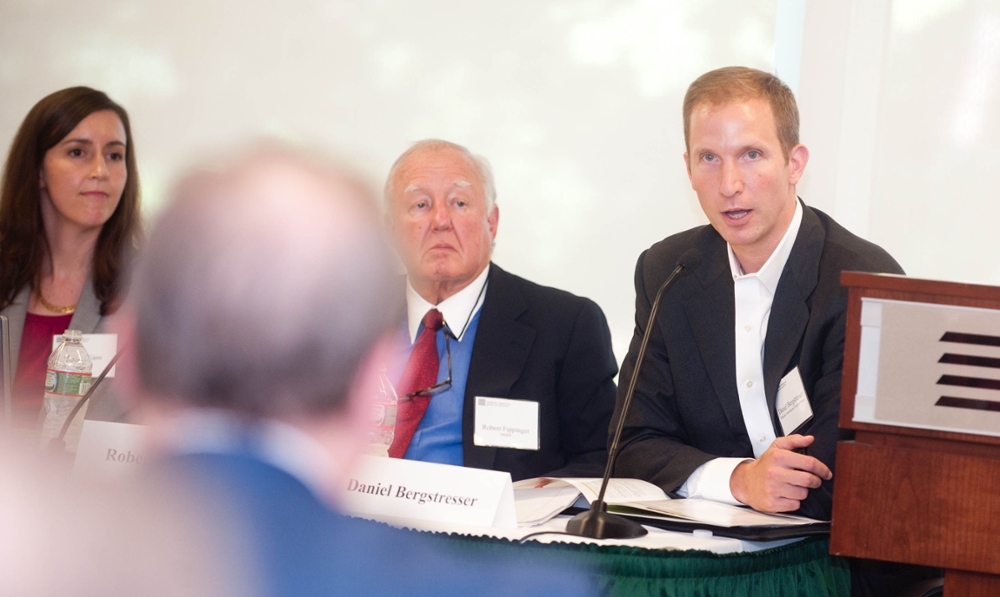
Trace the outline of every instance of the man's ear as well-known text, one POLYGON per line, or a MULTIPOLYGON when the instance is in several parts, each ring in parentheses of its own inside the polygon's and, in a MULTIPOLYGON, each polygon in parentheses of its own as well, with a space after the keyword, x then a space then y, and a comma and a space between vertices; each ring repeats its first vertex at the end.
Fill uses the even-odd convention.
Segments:
POLYGON ((805 145, 800 144, 795 146, 790 150, 788 160, 790 168, 790 175, 789 184, 794 187, 801 178, 809 159, 809 152, 805 145))
POLYGON ((494 204, 489 215, 488 214, 487 221, 489 227, 491 239, 495 240, 497 234, 499 217, 499 207, 495 204, 494 204))

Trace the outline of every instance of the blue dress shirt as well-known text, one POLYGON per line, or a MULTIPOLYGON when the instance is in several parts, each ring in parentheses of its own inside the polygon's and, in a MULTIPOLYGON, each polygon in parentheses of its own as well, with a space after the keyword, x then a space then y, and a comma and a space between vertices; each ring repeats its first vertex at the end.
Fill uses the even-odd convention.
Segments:
MULTIPOLYGON (((464 462, 462 428, 462 417, 466 384, 480 312, 478 310, 469 322, 461 341, 450 338, 452 365, 452 383, 450 388, 433 395, 427 410, 415 433, 404 458, 408 459, 462 466, 464 462)), ((438 383, 448 378, 448 366, 445 345, 445 332, 443 328, 437 332, 437 343, 439 363, 438 383)), ((414 345, 409 346, 410 353, 414 345)))

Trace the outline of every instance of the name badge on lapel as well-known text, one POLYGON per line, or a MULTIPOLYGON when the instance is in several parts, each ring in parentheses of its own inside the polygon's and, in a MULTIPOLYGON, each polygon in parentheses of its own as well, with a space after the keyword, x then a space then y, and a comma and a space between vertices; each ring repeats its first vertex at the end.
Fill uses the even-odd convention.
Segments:
POLYGON ((787 436, 793 434, 804 424, 812 418, 813 413, 809 399, 804 387, 798 367, 794 367, 780 382, 778 386, 776 408, 783 434, 787 436))
POLYGON ((482 397, 475 397, 474 429, 474 445, 529 450, 536 450, 540 449, 539 430, 539 404, 535 401, 482 397))
MULTIPOLYGON (((87 351, 92 360, 93 366, 93 375, 95 379, 104 369, 117 352, 118 346, 118 335, 113 333, 102 333, 100 334, 83 334, 81 343, 87 351)), ((53 352, 64 339, 62 335, 54 335, 53 340, 53 352)), ((115 378, 116 364, 108 373, 107 378, 115 378)))

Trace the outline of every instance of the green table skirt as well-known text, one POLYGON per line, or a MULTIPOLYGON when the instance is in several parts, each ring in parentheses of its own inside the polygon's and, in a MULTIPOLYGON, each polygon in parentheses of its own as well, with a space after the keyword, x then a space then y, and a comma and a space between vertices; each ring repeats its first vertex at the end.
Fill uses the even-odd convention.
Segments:
POLYGON ((436 538, 452 548, 489 558, 518 560, 563 562, 591 570, 596 574, 599 585, 608 595, 635 597, 649 596, 668 597, 750 596, 759 597, 848 597, 850 593, 850 574, 847 561, 828 554, 828 537, 818 537, 763 551, 720 555, 702 551, 655 550, 631 547, 573 544, 528 542, 523 545, 503 539, 449 535, 440 535, 436 538))

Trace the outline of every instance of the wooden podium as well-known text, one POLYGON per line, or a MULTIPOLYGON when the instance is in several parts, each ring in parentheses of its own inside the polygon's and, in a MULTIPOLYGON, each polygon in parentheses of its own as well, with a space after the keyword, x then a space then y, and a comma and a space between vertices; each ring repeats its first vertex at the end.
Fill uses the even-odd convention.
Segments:
POLYGON ((832 554, 945 568, 945 594, 951 597, 1000 596, 1000 332, 1000 287, 921 280, 897 276, 843 272, 841 281, 849 290, 839 427, 855 432, 854 440, 838 442, 830 550, 832 554), (893 391, 907 383, 918 390, 893 391))

